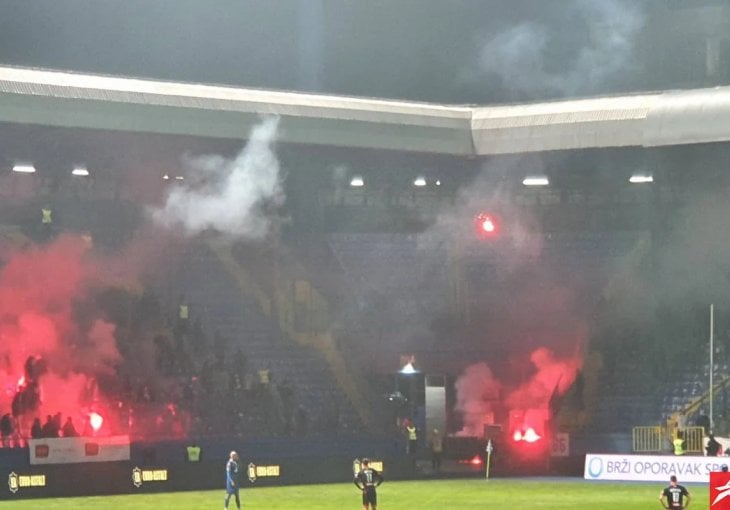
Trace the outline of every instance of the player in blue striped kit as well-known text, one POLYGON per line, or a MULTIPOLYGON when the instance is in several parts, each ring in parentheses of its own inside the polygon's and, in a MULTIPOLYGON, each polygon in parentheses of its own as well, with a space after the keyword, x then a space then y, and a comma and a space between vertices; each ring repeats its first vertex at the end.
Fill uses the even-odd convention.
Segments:
POLYGON ((228 510, 230 498, 234 494, 237 510, 241 509, 239 494, 238 465, 239 457, 236 451, 231 451, 229 458, 226 465, 226 494, 224 510, 228 510))

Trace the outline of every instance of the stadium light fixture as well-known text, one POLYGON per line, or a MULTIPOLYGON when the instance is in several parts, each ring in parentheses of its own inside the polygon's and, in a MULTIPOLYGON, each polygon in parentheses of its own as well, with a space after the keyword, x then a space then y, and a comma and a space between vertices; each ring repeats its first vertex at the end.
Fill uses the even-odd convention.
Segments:
POLYGON ((418 176, 414 181, 414 186, 419 187, 423 187, 427 185, 427 183, 425 177, 421 176, 418 176))
POLYGON ((89 173, 88 168, 82 165, 76 165, 71 172, 73 176, 89 176, 89 173))
POLYGON ((176 175, 178 176, 175 176, 175 180, 184 180, 184 176, 180 175, 176 175))
POLYGON ((440 180, 436 180, 435 183, 436 186, 440 186, 441 185, 441 181, 440 180))
POLYGON ((524 186, 549 186, 549 180, 546 175, 532 175, 524 178, 523 183, 524 186))
POLYGON ((13 172, 24 173, 34 173, 37 171, 36 170, 33 164, 29 163, 17 163, 12 167, 13 172))
POLYGON ((650 173, 635 173, 629 178, 629 182, 633 184, 652 183, 653 181, 653 175, 650 173))
POLYGON ((164 174, 162 177, 163 180, 169 180, 170 178, 168 174, 164 174))
POLYGON ((353 187, 363 187, 365 184, 363 179, 361 175, 356 175, 354 176, 353 176, 350 182, 350 186, 353 187))

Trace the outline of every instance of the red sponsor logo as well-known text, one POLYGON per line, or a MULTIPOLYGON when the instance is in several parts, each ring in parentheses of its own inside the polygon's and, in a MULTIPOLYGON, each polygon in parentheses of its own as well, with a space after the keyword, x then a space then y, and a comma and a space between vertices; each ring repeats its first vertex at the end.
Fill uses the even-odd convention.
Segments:
POLYGON ((35 445, 35 457, 38 458, 47 458, 49 455, 50 447, 46 444, 37 444, 39 445, 35 445))
POLYGON ((730 472, 711 472, 710 475, 710 496, 709 494, 710 508, 713 510, 730 510, 730 472))
POLYGON ((85 443, 85 455, 88 456, 96 456, 98 455, 100 450, 99 445, 98 443, 85 443))

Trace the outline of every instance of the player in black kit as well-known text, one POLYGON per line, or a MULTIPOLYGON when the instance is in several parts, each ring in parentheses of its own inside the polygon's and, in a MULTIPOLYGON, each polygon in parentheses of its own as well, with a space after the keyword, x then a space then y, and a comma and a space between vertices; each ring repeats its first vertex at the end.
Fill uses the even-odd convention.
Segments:
POLYGON ((689 493, 685 487, 677 483, 677 477, 673 475, 670 478, 670 485, 665 488, 660 494, 659 499, 662 505, 665 509, 676 510, 683 510, 689 506, 690 498, 689 493), (686 496, 686 506, 684 503, 684 499, 686 496), (667 504, 665 505, 664 500, 666 497, 667 504))
POLYGON ((376 489, 383 481, 383 476, 377 471, 369 467, 369 459, 362 459, 361 464, 361 469, 354 478, 354 483, 362 492, 363 510, 368 510, 368 506, 373 510, 377 510, 377 498, 376 489))

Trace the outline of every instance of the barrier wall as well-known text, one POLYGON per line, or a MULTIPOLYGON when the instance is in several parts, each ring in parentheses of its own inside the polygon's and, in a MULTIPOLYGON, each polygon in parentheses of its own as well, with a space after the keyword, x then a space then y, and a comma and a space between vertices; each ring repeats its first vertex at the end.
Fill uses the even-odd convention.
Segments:
POLYGON ((591 480, 637 481, 667 482, 672 475, 676 475, 681 483, 688 482, 705 483, 709 482, 709 473, 713 471, 720 471, 721 465, 728 460, 720 457, 681 456, 587 454, 585 458, 584 471, 584 479, 591 480))
MULTIPOLYGON (((225 458, 221 461, 202 461, 198 463, 183 462, 166 464, 138 465, 131 462, 90 463, 63 465, 24 465, 17 468, 9 467, 0 468, 0 500, 24 498, 58 497, 179 491, 225 489, 225 458)), ((258 486, 318 483, 351 482, 353 477, 353 457, 335 457, 331 458, 293 459, 280 459, 276 460, 256 459, 242 461, 240 476, 242 489, 258 486)), ((383 462, 383 470, 387 479, 405 479, 413 476, 412 463, 408 458, 378 459, 383 462)))
MULTIPOLYGON (((430 456, 424 448, 418 461, 404 455, 403 445, 392 440, 341 438, 320 439, 272 438, 246 441, 228 439, 201 441, 201 462, 187 463, 185 446, 191 442, 172 441, 149 443, 132 443, 129 460, 111 462, 52 464, 31 464, 29 448, 0 449, 0 500, 39 497, 55 497, 197 490, 223 490, 225 479, 225 463, 232 448, 237 450, 241 457, 241 480, 243 488, 272 485, 351 482, 353 474, 353 460, 367 456, 374 461, 382 461, 386 480, 408 479, 430 476, 430 456)), ((491 476, 520 476, 554 474, 577 476, 583 468, 583 457, 579 455, 546 459, 540 462, 509 459, 509 448, 496 448, 491 463, 491 476)), ((467 441, 451 447, 444 457, 441 476, 484 476, 484 463, 472 463, 475 454, 484 457, 483 445, 467 441)))

